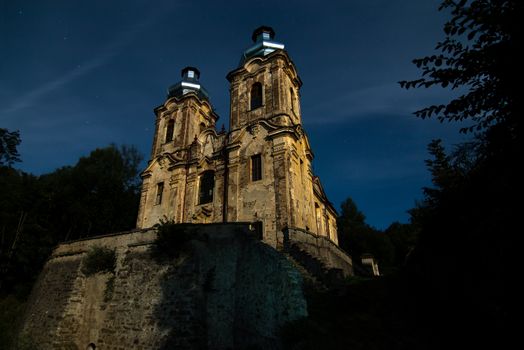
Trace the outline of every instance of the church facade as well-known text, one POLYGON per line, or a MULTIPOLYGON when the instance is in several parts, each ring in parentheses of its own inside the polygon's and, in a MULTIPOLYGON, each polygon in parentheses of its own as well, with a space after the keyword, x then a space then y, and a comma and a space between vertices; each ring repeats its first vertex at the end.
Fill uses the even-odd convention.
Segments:
POLYGON ((217 115, 214 111, 207 92, 200 83, 200 72, 194 66, 182 69, 182 80, 169 88, 166 101, 154 110, 156 115, 155 132, 149 165, 142 174, 143 180, 137 228, 148 228, 166 219, 179 223, 252 222, 262 240, 276 247, 278 233, 287 228, 299 229, 327 238, 337 245, 336 211, 328 200, 319 179, 312 171, 313 153, 302 125, 299 90, 302 84, 295 67, 283 45, 274 40, 274 31, 268 27, 259 27, 253 34, 254 45, 243 53, 239 67, 226 75, 230 85, 230 113, 229 132, 216 130, 217 115))

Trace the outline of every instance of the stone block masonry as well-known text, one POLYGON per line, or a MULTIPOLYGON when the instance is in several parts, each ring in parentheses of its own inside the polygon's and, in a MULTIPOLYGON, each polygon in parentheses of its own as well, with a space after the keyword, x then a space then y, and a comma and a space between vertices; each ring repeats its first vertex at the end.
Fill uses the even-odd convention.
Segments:
POLYGON ((155 230, 142 230, 76 241, 58 246, 46 264, 32 292, 22 329, 23 336, 31 339, 39 349, 86 349, 91 342, 99 349, 178 349, 279 348, 278 328, 287 322, 307 316, 307 306, 302 291, 302 280, 298 271, 276 250, 257 240, 248 223, 232 223, 231 224, 183 225, 191 231, 192 239, 176 258, 156 259, 152 249, 156 236, 155 230), (85 276, 80 270, 88 252, 95 245, 116 250, 116 265, 114 271, 85 276))

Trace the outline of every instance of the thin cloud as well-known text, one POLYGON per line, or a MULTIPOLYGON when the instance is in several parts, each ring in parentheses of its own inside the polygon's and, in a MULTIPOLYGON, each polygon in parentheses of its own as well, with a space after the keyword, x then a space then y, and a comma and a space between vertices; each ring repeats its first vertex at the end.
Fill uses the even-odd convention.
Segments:
POLYGON ((411 154, 405 154, 395 157, 355 158, 346 160, 345 163, 340 165, 339 172, 345 180, 357 183, 364 182, 377 182, 413 178, 423 176, 426 171, 423 161, 424 157, 424 153, 415 153, 411 154))
POLYGON ((165 9, 158 9, 150 13, 146 18, 127 31, 121 33, 101 51, 99 55, 78 65, 76 68, 40 86, 35 88, 24 95, 17 98, 9 105, 0 111, 3 114, 12 114, 21 110, 29 108, 33 106, 41 99, 57 90, 66 86, 72 82, 106 64, 123 51, 123 49, 130 45, 138 34, 154 24, 162 17, 170 13, 165 9))
POLYGON ((307 110, 308 106, 305 106, 306 122, 309 124, 333 124, 346 123, 358 121, 370 115, 380 114, 395 115, 411 115, 413 112, 430 104, 446 102, 453 94, 447 90, 441 90, 437 89, 411 90, 407 91, 403 89, 396 83, 387 83, 356 90, 346 91, 323 102, 312 106, 307 110))

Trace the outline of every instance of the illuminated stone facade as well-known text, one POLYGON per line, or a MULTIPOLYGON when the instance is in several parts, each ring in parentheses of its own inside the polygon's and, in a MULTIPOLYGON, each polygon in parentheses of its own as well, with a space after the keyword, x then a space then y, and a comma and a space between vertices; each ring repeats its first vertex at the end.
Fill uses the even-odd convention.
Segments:
POLYGON ((313 157, 306 133, 302 127, 299 92, 302 83, 293 64, 282 44, 273 41, 274 33, 271 28, 261 27, 253 33, 254 46, 243 53, 240 66, 226 75, 230 85, 230 132, 216 130, 217 117, 206 93, 199 81, 200 71, 189 66, 182 71, 182 81, 170 88, 167 100, 155 109, 156 125, 150 163, 142 175, 143 182, 137 228, 151 227, 162 219, 182 223, 259 222, 255 225, 263 241, 277 247, 279 234, 284 228, 297 228, 328 238, 337 244, 336 212, 328 200, 317 177, 313 174, 311 164, 313 157))

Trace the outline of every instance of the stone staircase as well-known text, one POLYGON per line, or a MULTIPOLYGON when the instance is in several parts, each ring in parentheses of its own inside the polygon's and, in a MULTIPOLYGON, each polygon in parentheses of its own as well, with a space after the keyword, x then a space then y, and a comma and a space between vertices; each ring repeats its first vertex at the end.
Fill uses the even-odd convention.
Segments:
POLYGON ((292 265, 300 274, 302 278, 305 287, 310 288, 317 291, 326 291, 328 288, 312 274, 291 255, 287 252, 283 253, 287 259, 292 265))
POLYGON ((301 274, 306 284, 318 290, 325 290, 339 286, 344 277, 341 269, 328 267, 323 261, 304 250, 296 243, 289 242, 284 249, 284 253, 288 259, 297 269, 301 274))

